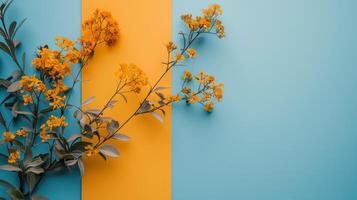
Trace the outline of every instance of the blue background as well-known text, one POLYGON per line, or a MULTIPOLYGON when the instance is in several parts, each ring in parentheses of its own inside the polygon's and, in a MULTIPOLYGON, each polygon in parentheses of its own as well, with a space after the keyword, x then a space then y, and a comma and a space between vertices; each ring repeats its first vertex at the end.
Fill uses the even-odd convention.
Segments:
MULTIPOLYGON (((223 19, 226 26, 227 38, 220 40, 208 36, 197 45, 199 57, 189 64, 188 69, 198 72, 202 69, 214 75, 225 84, 225 96, 222 103, 216 106, 216 110, 210 115, 205 114, 199 106, 187 106, 183 104, 174 107, 172 119, 172 175, 173 179, 172 192, 172 200, 238 200, 357 200, 357 78, 357 37, 356 32, 357 0, 219 0, 224 12, 223 19)), ((209 1, 173 0, 173 34, 177 33, 184 28, 178 16, 186 12, 198 12, 209 4, 209 1)), ((174 89, 178 90, 181 82, 180 77, 184 68, 175 70, 173 83, 174 89)), ((174 34, 176 40, 180 37, 174 34)))
MULTIPOLYGON (((24 17, 28 19, 18 32, 17 39, 22 42, 18 52, 19 58, 21 59, 22 52, 25 51, 27 55, 27 62, 29 66, 36 53, 37 48, 40 45, 48 44, 53 47, 53 39, 57 36, 65 36, 71 39, 76 39, 80 36, 81 18, 81 0, 63 0, 59 1, 37 0, 25 1, 15 0, 13 4, 8 10, 7 21, 16 19, 19 23, 24 17)), ((80 199, 81 191, 81 180, 78 171, 73 171, 61 176, 54 176, 50 175, 45 178, 43 183, 39 185, 37 194, 46 196, 54 200, 61 200, 80 199)), ((14 65, 5 54, 0 52, 0 73, 2 78, 7 77, 17 68, 14 65)), ((79 104, 81 96, 80 85, 77 85, 71 97, 72 103, 79 104)), ((1 179, 8 179, 11 175, 0 172, 1 179)), ((75 127, 70 125, 67 130, 68 134, 76 131, 75 127)), ((0 196, 5 196, 3 189, 0 187, 0 196)), ((6 92, 1 90, 1 100, 6 92)), ((5 163, 5 160, 0 160, 1 165, 5 163)), ((14 176, 13 180, 17 180, 14 176)), ((2 134, 3 129, 0 130, 2 134)))

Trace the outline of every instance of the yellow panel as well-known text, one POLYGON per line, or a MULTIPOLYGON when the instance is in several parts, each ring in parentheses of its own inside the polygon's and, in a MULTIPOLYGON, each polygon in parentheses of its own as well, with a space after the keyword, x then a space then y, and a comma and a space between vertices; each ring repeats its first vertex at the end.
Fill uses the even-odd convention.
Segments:
MULTIPOLYGON (((110 159, 105 162, 99 157, 86 159, 86 173, 82 182, 82 199, 87 200, 117 199, 130 200, 167 200, 171 198, 171 113, 169 109, 163 125, 151 116, 142 116, 136 118, 121 131, 133 139, 126 143, 115 142, 122 155, 116 159, 110 159)), ((134 63, 140 66, 147 74, 152 82, 156 80, 165 68, 160 63, 166 56, 166 50, 164 44, 171 40, 171 0, 157 0, 153 1, 143 0, 113 0, 109 1, 99 0, 84 0, 82 3, 83 19, 87 18, 91 12, 97 8, 110 11, 119 22, 120 30, 120 40, 114 47, 105 47, 98 49, 95 56, 88 67, 83 73, 83 88, 82 95, 83 99, 93 96, 97 97, 91 106, 100 107, 110 97, 115 88, 116 84, 113 74, 120 63, 134 63)), ((140 100, 137 96, 130 96, 128 105, 123 101, 107 114, 124 121, 129 114, 134 111, 140 100)), ((171 86, 171 73, 163 82, 163 85, 171 86)))

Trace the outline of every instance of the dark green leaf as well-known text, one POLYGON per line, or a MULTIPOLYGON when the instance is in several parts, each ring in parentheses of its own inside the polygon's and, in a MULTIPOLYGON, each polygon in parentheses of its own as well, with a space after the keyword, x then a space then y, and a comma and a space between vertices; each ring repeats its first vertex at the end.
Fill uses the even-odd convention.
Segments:
POLYGON ((9 195, 11 198, 11 199, 16 200, 24 200, 25 198, 21 191, 15 188, 13 188, 7 191, 9 195))
POLYGON ((13 38, 13 34, 15 30, 17 23, 18 22, 14 21, 10 24, 9 29, 9 37, 12 38, 13 38))

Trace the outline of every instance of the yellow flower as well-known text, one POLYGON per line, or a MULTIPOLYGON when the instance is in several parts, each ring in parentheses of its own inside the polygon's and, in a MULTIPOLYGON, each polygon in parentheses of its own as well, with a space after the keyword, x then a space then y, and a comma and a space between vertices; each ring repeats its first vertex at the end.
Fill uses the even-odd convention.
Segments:
POLYGON ((3 138, 4 136, 3 141, 6 142, 13 142, 11 141, 15 140, 16 136, 15 134, 9 131, 5 131, 3 134, 3 138))
POLYGON ((202 10, 202 12, 205 17, 209 17, 222 15, 223 12, 222 11, 221 7, 217 4, 213 4, 211 5, 207 8, 202 10))
POLYGON ((47 128, 42 125, 40 126, 42 127, 40 133, 40 137, 42 142, 46 142, 47 140, 51 138, 52 137, 48 134, 47 133, 47 128))
POLYGON ((213 102, 209 102, 204 105, 204 110, 206 110, 208 112, 212 112, 212 111, 214 107, 214 103, 213 102))
POLYGON ((89 157, 95 155, 99 153, 99 150, 91 145, 87 145, 86 147, 85 145, 86 155, 89 157))
POLYGON ((75 44, 76 43, 72 41, 67 38, 63 37, 55 37, 55 42, 56 46, 57 46, 65 50, 69 50, 73 49, 73 47, 75 44))
POLYGON ((17 130, 15 134, 18 136, 23 137, 27 136, 27 132, 23 129, 19 129, 18 132, 17 130))
POLYGON ((171 96, 167 98, 167 101, 170 102, 177 102, 181 100, 181 98, 179 94, 176 95, 172 96, 171 96))
MULTIPOLYGON (((82 36, 80 40, 83 41, 92 41, 90 42, 94 44, 95 47, 95 44, 106 43, 107 47, 112 45, 118 40, 119 34, 119 28, 117 23, 109 12, 96 9, 98 10, 95 10, 91 17, 82 24, 82 36)), ((88 48, 88 46, 82 44, 82 48, 88 48)), ((86 49, 87 52, 91 51, 90 49, 86 49)))
POLYGON ((187 48, 187 53, 190 59, 191 58, 192 58, 196 56, 197 54, 195 49, 191 48, 189 48, 188 50, 187 48))
POLYGON ((23 95, 23 103, 25 106, 29 104, 33 104, 33 99, 31 95, 23 95))
POLYGON ((13 150, 15 151, 10 152, 8 159, 8 163, 10 164, 14 164, 15 163, 19 160, 20 156, 20 152, 17 150, 13 150))
POLYGON ((138 93, 140 92, 142 88, 148 84, 148 79, 144 72, 137 66, 134 64, 128 64, 130 65, 124 64, 120 64, 118 71, 115 74, 116 78, 126 85, 126 86, 130 88, 131 91, 138 93))
POLYGON ((73 56, 77 56, 75 55, 71 55, 75 50, 71 50, 72 53, 69 54, 71 60, 69 62, 68 58, 65 58, 60 51, 56 50, 51 50, 47 47, 43 47, 38 50, 38 57, 32 60, 32 65, 38 70, 44 73, 45 75, 53 80, 59 79, 63 79, 64 77, 69 75, 71 71, 71 65, 78 62, 74 60, 73 56))
POLYGON ((201 98, 197 95, 193 95, 188 99, 187 103, 190 104, 192 104, 198 102, 200 99, 201 98))
POLYGON ((81 55, 79 51, 77 50, 70 50, 72 51, 68 51, 65 57, 66 61, 70 62, 74 64, 78 63, 79 59, 81 55))
POLYGON ((187 87, 185 87, 182 89, 182 93, 185 93, 183 94, 187 95, 191 93, 191 89, 187 87))
POLYGON ((213 93, 215 98, 219 101, 221 101, 223 97, 223 84, 220 84, 213 86, 213 93))
POLYGON ((192 77, 192 73, 190 71, 186 70, 185 70, 183 75, 183 79, 186 81, 191 81, 193 76, 192 77))
POLYGON ((181 62, 185 60, 185 59, 184 55, 180 54, 182 53, 176 52, 174 58, 175 62, 181 62))
POLYGON ((166 46, 168 52, 170 52, 177 49, 177 47, 171 40, 166 46))
POLYGON ((58 117, 57 117, 53 115, 51 115, 46 122, 46 125, 50 131, 51 131, 56 128, 60 127, 64 127, 68 125, 66 121, 65 122, 65 118, 64 116, 58 117))
POLYGON ((195 20, 192 18, 192 14, 185 14, 181 16, 181 18, 189 28, 192 31, 196 31, 199 27, 199 23, 195 20))
POLYGON ((46 86, 45 85, 42 81, 38 79, 34 76, 22 76, 22 77, 19 84, 22 89, 22 91, 25 90, 28 92, 32 93, 32 92, 36 91, 40 92, 44 92, 46 90, 46 86))

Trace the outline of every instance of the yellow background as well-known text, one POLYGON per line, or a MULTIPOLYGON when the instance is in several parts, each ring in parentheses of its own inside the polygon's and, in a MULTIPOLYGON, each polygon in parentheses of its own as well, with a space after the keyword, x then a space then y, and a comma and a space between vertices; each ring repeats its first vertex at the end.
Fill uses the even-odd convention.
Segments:
MULTIPOLYGON (((163 125, 151 116, 142 116, 136 118, 121 131, 133 139, 129 142, 114 142, 122 155, 118 158, 112 158, 105 162, 99 156, 94 158, 86 159, 86 172, 82 182, 82 199, 87 200, 112 199, 135 200, 166 200, 171 198, 171 110, 169 108, 163 125)), ((83 85, 82 98, 85 99, 91 96, 97 97, 90 107, 101 107, 114 91, 116 84, 114 73, 120 63, 135 63, 145 71, 151 81, 155 81, 165 68, 160 64, 166 57, 166 50, 164 45, 171 40, 171 1, 163 0, 148 1, 144 0, 120 0, 114 1, 90 0, 82 2, 83 19, 87 18, 96 8, 110 11, 119 24, 120 30, 120 40, 113 48, 102 47, 97 50, 95 56, 83 73, 83 85)), ((140 100, 137 96, 130 96, 128 105, 119 97, 120 102, 115 108, 105 113, 123 122, 138 105, 140 100)), ((164 80, 162 85, 171 86, 171 73, 164 80)))

